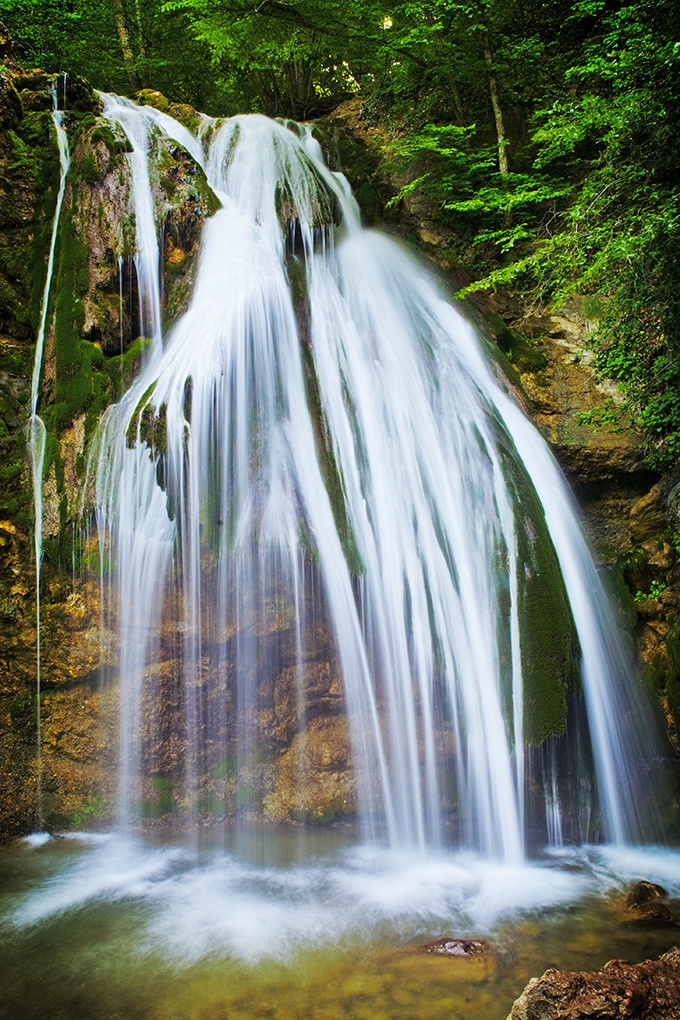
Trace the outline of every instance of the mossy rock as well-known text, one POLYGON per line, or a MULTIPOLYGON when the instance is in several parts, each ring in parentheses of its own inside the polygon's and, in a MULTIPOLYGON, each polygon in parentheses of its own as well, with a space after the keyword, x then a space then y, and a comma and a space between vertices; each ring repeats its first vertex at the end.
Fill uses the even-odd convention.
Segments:
POLYGON ((314 123, 313 134, 321 146, 326 160, 330 169, 344 174, 350 185, 355 198, 359 206, 364 224, 370 227, 379 224, 384 218, 386 200, 387 196, 382 193, 378 157, 363 140, 351 132, 344 123, 331 116, 314 123))
POLYGON ((521 372, 535 372, 546 368, 548 363, 546 357, 536 346, 535 341, 528 339, 518 332, 509 328, 505 323, 501 316, 495 313, 488 313, 486 317, 492 334, 500 349, 510 362, 521 372))
MULTIPOLYGON (((525 743, 532 746, 541 745, 548 737, 560 735, 566 728, 569 691, 580 691, 580 648, 557 556, 550 538, 541 503, 515 452, 506 444, 503 452, 506 474, 515 490, 515 527, 518 551, 518 603, 523 681, 523 730, 525 743)), ((502 658, 508 680, 502 692, 509 733, 513 731, 512 691, 510 684, 510 649, 502 645, 502 658)), ((502 594, 509 611, 509 592, 502 594)))
POLYGON ((138 91, 135 98, 140 105, 148 105, 172 117, 191 131, 195 131, 199 125, 201 118, 199 113, 188 104, 172 103, 161 92, 151 89, 143 89, 138 91))
POLYGON ((86 80, 76 75, 69 74, 58 76, 57 84, 60 94, 63 98, 66 109, 85 114, 90 113, 98 115, 102 112, 102 102, 95 90, 86 80))
POLYGON ((5 130, 17 128, 23 116, 24 110, 21 99, 10 76, 4 71, 0 70, 0 129, 5 130))

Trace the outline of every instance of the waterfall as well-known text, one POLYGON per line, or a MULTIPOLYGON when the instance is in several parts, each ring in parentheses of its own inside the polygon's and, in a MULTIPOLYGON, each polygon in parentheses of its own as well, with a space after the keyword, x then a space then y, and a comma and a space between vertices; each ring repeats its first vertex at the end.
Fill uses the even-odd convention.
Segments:
MULTIPOLYGON (((635 797, 637 738, 627 733, 632 674, 563 479, 546 445, 498 380, 472 328, 440 293, 428 273, 390 239, 363 229, 345 179, 328 171, 310 130, 248 115, 201 125, 198 139, 164 113, 105 96, 105 112, 130 138, 142 331, 153 338, 151 357, 125 396, 104 414, 98 446, 96 515, 103 554, 111 564, 109 600, 119 633, 121 822, 130 823, 150 776, 172 774, 185 812, 200 815, 209 777, 240 773, 273 796, 257 733, 274 677, 289 672, 301 731, 313 716, 305 702, 313 645, 322 635, 341 674, 364 837, 420 850, 450 841, 516 864, 525 854, 531 745, 549 741, 571 754, 576 743, 561 736, 569 701, 585 705, 596 788, 587 809, 599 814, 603 837, 619 843, 641 838, 635 797), (147 161, 155 139, 164 133, 181 143, 202 166, 223 207, 206 222, 193 297, 187 311, 163 338, 160 311, 159 245, 147 161), (169 702, 175 727, 163 762, 155 761, 149 726, 163 730, 169 702)), ((552 765, 542 797, 548 834, 561 843, 559 770, 552 765)))
POLYGON ((37 806, 38 821, 42 825, 42 795, 41 664, 41 614, 40 581, 42 557, 43 519, 42 481, 46 436, 44 423, 37 413, 45 335, 59 221, 62 206, 70 160, 68 139, 62 124, 62 114, 58 109, 57 82, 53 86, 53 111, 52 116, 55 127, 60 161, 60 181, 56 200, 36 344, 31 387, 31 412, 29 423, 28 445, 34 501, 34 544, 36 591, 36 700, 38 775, 37 806))

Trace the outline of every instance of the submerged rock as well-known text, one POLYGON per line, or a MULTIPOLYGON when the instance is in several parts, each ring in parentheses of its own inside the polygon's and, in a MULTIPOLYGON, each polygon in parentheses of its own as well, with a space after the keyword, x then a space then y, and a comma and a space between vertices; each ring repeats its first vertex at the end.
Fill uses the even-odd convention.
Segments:
POLYGON ((421 944, 415 947, 415 952, 447 957, 475 959, 482 957, 488 957, 492 951, 492 946, 484 939, 465 939, 447 936, 439 939, 421 944))
POLYGON ((625 903, 626 913, 625 923, 631 925, 669 925, 674 926, 680 924, 680 919, 671 910, 665 901, 668 897, 668 893, 660 886, 650 882, 643 880, 636 883, 631 889, 626 897, 625 903))
POLYGON ((619 960, 609 961, 601 971, 572 973, 549 969, 539 978, 533 978, 513 1005, 507 1020, 580 1020, 587 1017, 591 1020, 614 1020, 626 1018, 633 1020, 680 1020, 680 948, 674 947, 656 961, 646 961, 635 965, 619 960))

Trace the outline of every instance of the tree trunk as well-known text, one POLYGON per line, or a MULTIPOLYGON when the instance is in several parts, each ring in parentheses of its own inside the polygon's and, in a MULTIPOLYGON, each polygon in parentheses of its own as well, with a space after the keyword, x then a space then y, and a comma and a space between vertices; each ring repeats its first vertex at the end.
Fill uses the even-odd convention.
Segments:
POLYGON ((450 88, 457 120, 459 127, 467 127, 467 121, 460 92, 456 81, 450 75, 448 78, 449 88, 450 88))
POLYGON ((502 176, 506 176, 509 171, 507 153, 507 138, 504 123, 497 81, 493 65, 493 60, 488 33, 487 29, 481 29, 480 34, 483 55, 487 69, 487 73, 490 95, 494 114, 498 143, 498 153, 499 169, 502 176))
POLYGON ((135 0, 135 15, 138 33, 138 41, 139 53, 142 58, 146 58, 145 44, 140 4, 140 0, 135 0))
POLYGON ((134 55, 131 48, 130 42, 130 38, 125 19, 125 15, 122 0, 113 0, 113 8, 117 31, 121 48, 124 66, 132 89, 137 90, 141 87, 135 67, 134 55))

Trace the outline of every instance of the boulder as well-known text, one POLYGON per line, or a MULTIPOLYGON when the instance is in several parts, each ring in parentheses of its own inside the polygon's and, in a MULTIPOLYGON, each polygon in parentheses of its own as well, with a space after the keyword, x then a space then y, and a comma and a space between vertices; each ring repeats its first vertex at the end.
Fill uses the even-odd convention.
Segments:
POLYGON ((650 882, 642 880, 637 882, 631 889, 625 899, 626 924, 636 926, 676 926, 680 923, 680 919, 671 910, 667 904, 668 893, 662 887, 650 882))
POLYGON ((646 961, 635 965, 619 960, 609 961, 601 971, 570 973, 549 969, 539 978, 533 978, 513 1005, 508 1020, 625 1020, 680 1020, 680 948, 674 947, 656 961, 646 961))

